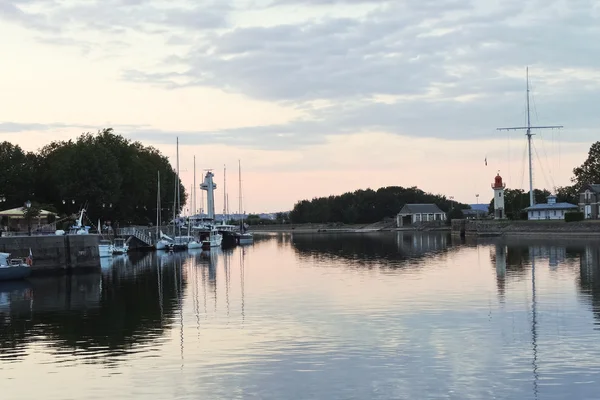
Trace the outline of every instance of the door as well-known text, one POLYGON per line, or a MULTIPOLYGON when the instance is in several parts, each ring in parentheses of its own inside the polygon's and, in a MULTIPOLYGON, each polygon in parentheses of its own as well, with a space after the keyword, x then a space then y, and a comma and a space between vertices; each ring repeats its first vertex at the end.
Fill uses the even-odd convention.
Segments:
POLYGON ((591 218, 591 205, 585 205, 585 210, 584 215, 585 213, 584 217, 587 218, 591 218))

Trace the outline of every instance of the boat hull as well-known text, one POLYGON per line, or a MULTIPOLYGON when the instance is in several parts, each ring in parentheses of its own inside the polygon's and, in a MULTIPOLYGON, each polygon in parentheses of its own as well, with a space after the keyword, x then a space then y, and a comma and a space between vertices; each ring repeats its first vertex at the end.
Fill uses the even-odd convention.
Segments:
POLYGON ((28 277, 31 273, 31 268, 26 265, 21 266, 16 266, 0 267, 0 281, 8 281, 13 280, 24 279, 28 277))
POLYGON ((110 245, 100 245, 98 246, 99 250, 99 257, 103 258, 112 256, 113 252, 112 246, 110 245))

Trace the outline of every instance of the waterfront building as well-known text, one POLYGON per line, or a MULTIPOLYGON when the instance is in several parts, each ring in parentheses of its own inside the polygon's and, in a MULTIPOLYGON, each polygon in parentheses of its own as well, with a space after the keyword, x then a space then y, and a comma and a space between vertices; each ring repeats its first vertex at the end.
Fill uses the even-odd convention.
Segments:
POLYGON ((547 204, 536 204, 525 209, 527 212, 528 220, 563 220, 566 212, 577 210, 578 206, 568 203, 557 203, 556 196, 552 195, 547 197, 547 204))
POLYGON ((446 221, 446 214, 435 204, 406 204, 397 215, 396 220, 397 227, 401 227, 420 224, 428 222, 441 221, 446 221))
POLYGON ((586 219, 598 219, 600 215, 600 184, 589 184, 583 186, 579 193, 579 210, 583 213, 586 219))

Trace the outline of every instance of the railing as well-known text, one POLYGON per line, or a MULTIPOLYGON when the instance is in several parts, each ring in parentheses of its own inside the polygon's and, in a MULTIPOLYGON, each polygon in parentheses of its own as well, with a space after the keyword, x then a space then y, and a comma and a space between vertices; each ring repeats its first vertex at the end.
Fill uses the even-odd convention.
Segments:
POLYGON ((155 244, 155 241, 151 233, 152 228, 144 227, 126 227, 124 228, 118 228, 116 233, 120 236, 131 236, 135 237, 139 240, 146 244, 146 245, 151 246, 155 244))

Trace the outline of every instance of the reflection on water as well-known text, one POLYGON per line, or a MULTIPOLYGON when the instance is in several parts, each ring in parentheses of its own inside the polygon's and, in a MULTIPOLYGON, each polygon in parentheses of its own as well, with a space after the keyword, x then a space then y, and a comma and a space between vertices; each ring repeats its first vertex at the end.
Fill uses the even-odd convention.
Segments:
POLYGON ((600 330, 600 246, 593 240, 547 240, 512 238, 461 241, 444 233, 377 233, 369 234, 281 234, 258 237, 252 247, 206 252, 129 254, 103 260, 101 274, 32 278, 28 282, 0 283, 0 375, 10 399, 119 398, 233 399, 238 398, 306 399, 311 398, 351 399, 428 398, 471 399, 491 398, 504 399, 595 399, 600 388, 600 330))

